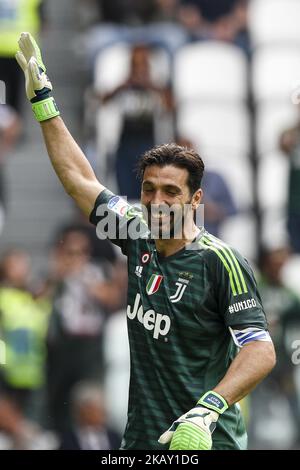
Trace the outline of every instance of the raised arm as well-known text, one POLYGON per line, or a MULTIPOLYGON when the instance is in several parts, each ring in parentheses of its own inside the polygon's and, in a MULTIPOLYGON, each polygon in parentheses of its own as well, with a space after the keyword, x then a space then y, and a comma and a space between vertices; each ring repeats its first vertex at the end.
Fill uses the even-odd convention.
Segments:
POLYGON ((95 201, 100 192, 105 188, 98 181, 87 159, 67 129, 59 115, 60 115, 54 100, 50 95, 52 89, 52 85, 46 74, 46 70, 41 57, 41 53, 35 41, 29 33, 22 33, 19 42, 20 52, 17 53, 16 58, 25 75, 27 97, 31 101, 34 114, 36 118, 41 124, 43 135, 50 159, 55 171, 66 191, 75 201, 78 206, 86 215, 90 214, 94 206, 95 201))
POLYGON ((60 117, 57 117, 41 122, 42 131, 50 160, 57 175, 64 187, 66 191, 74 200, 78 206, 86 215, 90 215, 97 197, 104 188, 97 179, 91 166, 82 151, 73 138, 60 117))

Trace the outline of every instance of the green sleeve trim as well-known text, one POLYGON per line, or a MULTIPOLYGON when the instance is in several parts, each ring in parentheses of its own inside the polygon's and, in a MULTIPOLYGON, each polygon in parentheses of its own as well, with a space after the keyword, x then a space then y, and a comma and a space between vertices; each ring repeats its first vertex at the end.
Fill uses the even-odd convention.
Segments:
POLYGON ((228 250, 232 258, 237 269, 241 280, 244 293, 247 293, 248 291, 243 274, 240 267, 240 263, 238 261, 231 248, 220 240, 219 240, 213 236, 210 236, 210 239, 217 242, 218 243, 224 247, 224 249, 228 250))
POLYGON ((224 413, 228 408, 228 405, 225 399, 215 391, 208 391, 201 397, 197 404, 198 405, 204 406, 209 409, 215 411, 220 414, 224 413))
POLYGON ((51 97, 44 100, 32 104, 33 113, 34 113, 36 120, 40 122, 45 121, 60 115, 60 113, 58 109, 55 101, 53 97, 51 97))
POLYGON ((216 253, 222 262, 229 275, 231 288, 234 296, 239 294, 248 293, 248 289, 238 261, 230 248, 219 240, 213 237, 206 235, 201 240, 206 246, 216 253))
POLYGON ((232 271, 228 265, 225 258, 224 258, 219 250, 218 250, 213 246, 206 242, 206 240, 203 240, 203 243, 210 249, 215 252, 222 262, 224 266, 228 273, 231 287, 234 296, 238 295, 237 294, 237 293, 233 278, 233 274, 232 271))

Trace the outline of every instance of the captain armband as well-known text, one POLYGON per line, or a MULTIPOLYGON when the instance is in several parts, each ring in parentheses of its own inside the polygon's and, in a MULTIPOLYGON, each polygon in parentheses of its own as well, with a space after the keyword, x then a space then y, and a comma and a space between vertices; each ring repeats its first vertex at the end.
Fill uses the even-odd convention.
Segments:
POLYGON ((243 329, 236 329, 229 327, 230 332, 235 344, 240 348, 249 343, 255 341, 273 342, 268 331, 255 327, 250 327, 243 329))

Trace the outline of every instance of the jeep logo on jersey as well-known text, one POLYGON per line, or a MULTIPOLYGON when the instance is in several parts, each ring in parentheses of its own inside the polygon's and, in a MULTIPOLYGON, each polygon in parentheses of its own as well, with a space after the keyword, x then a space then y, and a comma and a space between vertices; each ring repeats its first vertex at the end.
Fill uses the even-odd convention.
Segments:
POLYGON ((134 320, 137 316, 137 320, 143 325, 146 330, 151 331, 153 330, 153 338, 157 339, 161 336, 165 336, 170 331, 171 321, 169 316, 158 313, 151 309, 144 312, 142 304, 140 306, 140 294, 136 294, 134 305, 132 310, 130 305, 128 305, 127 310, 127 316, 130 320, 134 320))

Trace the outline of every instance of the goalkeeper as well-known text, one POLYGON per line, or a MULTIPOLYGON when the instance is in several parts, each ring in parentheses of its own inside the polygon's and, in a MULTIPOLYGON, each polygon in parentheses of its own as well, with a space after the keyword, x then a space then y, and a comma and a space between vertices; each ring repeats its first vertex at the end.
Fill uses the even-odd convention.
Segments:
POLYGON ((38 47, 29 33, 22 33, 19 43, 18 62, 25 74, 27 98, 31 101, 35 117, 40 123, 51 163, 66 191, 100 231, 108 226, 106 233, 128 258, 128 330, 131 358, 131 373, 127 424, 121 447, 125 449, 172 449, 179 450, 246 449, 247 437, 238 402, 252 390, 270 371, 275 363, 274 347, 268 332, 265 315, 252 271, 247 261, 236 251, 194 223, 194 214, 202 199, 201 181, 204 169, 203 161, 194 150, 172 144, 161 145, 145 153, 140 160, 141 200, 144 210, 142 215, 125 200, 106 189, 97 179, 84 155, 64 125, 51 92, 52 88, 38 47), (111 222, 117 223, 118 231, 108 232, 111 222))

